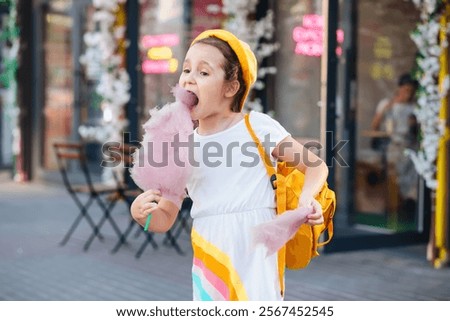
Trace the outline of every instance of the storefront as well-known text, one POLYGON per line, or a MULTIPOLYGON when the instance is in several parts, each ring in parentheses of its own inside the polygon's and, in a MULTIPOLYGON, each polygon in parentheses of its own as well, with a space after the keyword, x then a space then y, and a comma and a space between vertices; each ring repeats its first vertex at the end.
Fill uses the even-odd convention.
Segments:
MULTIPOLYGON (((339 60, 339 90, 336 98, 338 106, 337 121, 338 135, 342 140, 347 142, 343 151, 345 166, 336 166, 337 188, 341 197, 340 201, 344 214, 337 216, 337 231, 341 230, 341 237, 330 247, 343 248, 375 247, 425 241, 429 232, 430 210, 429 191, 422 180, 418 176, 412 163, 404 153, 404 146, 397 145, 397 138, 391 133, 407 125, 408 118, 402 123, 396 120, 395 129, 389 128, 388 121, 393 119, 384 115, 382 125, 377 129, 371 125, 378 107, 383 98, 387 98, 381 105, 385 104, 397 95, 399 77, 404 74, 414 74, 416 67, 417 49, 410 36, 419 20, 419 13, 412 2, 387 1, 359 1, 351 5, 342 3, 340 24, 344 32, 343 54, 339 60)), ((418 135, 414 132, 412 145, 418 145, 418 135)))
MULTIPOLYGON (((273 10, 274 38, 279 45, 279 49, 263 61, 264 66, 276 66, 276 74, 266 76, 264 88, 255 91, 254 95, 261 98, 264 111, 269 112, 278 120, 299 140, 321 153, 324 131, 323 118, 334 119, 336 130, 325 136, 333 141, 334 157, 329 166, 339 203, 335 221, 335 239, 326 250, 332 251, 392 245, 426 241, 429 230, 428 225, 430 213, 429 193, 421 180, 417 179, 413 208, 406 216, 399 212, 397 186, 386 161, 386 150, 373 147, 375 135, 371 131, 371 119, 380 100, 393 94, 400 74, 413 70, 416 56, 416 48, 409 35, 415 27, 419 14, 413 4, 407 1, 339 1, 339 14, 329 13, 337 17, 335 77, 327 79, 323 71, 323 55, 326 49, 322 36, 327 24, 324 20, 323 0, 293 1, 260 0, 250 20, 265 16, 268 8, 273 10), (329 86, 337 87, 332 114, 324 115, 322 104, 322 83, 326 79, 329 86)), ((80 140, 78 128, 82 125, 95 124, 104 116, 94 89, 96 82, 88 77, 79 59, 85 49, 82 34, 91 27, 91 17, 95 10, 91 1, 50 0, 34 2, 34 77, 33 105, 36 118, 33 122, 33 161, 34 177, 48 178, 57 172, 51 144, 56 140, 80 140)), ((172 100, 170 88, 177 83, 184 54, 194 36, 205 29, 221 27, 230 18, 221 12, 221 0, 140 0, 126 2, 128 43, 126 62, 131 84, 130 99, 123 109, 128 120, 127 139, 140 140, 142 123, 148 119, 148 109, 172 100)), ((93 161, 97 158, 98 147, 94 144, 91 149, 93 161)))
MULTIPOLYGON (((336 86, 335 112, 336 131, 326 137, 333 140, 336 151, 330 169, 333 173, 334 180, 333 185, 338 194, 339 205, 336 217, 336 237, 329 250, 340 250, 393 245, 425 241, 429 232, 430 205, 429 192, 417 177, 411 184, 415 185, 409 206, 406 210, 399 193, 398 174, 388 167, 394 165, 387 162, 387 150, 373 146, 377 134, 371 130, 371 123, 378 101, 394 94, 400 74, 414 72, 417 49, 409 36, 419 18, 419 13, 411 2, 376 1, 339 1, 340 11, 336 33, 336 82, 330 85, 336 86)), ((322 57, 324 49, 322 37, 325 26, 323 15, 322 0, 301 1, 260 1, 254 16, 265 16, 257 9, 268 8, 274 11, 275 38, 280 48, 263 63, 276 66, 277 73, 266 78, 266 87, 255 94, 264 98, 264 110, 269 112, 287 128, 296 138, 314 148, 320 153, 324 116, 321 110, 322 57)), ((191 1, 188 6, 185 1, 148 1, 141 3, 140 34, 140 60, 142 75, 140 98, 140 121, 147 119, 147 109, 170 101, 170 86, 176 83, 180 70, 172 67, 178 65, 191 39, 202 30, 222 26, 226 19, 213 10, 221 1, 191 1), (164 69, 160 59, 152 60, 151 49, 145 46, 152 42, 169 48, 166 60, 176 60, 164 69)))

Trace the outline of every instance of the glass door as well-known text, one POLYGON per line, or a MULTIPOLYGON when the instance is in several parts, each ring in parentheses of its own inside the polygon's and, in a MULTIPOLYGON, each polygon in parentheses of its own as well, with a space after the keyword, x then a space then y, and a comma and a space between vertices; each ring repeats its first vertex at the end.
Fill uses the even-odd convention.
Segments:
POLYGON ((413 112, 415 104, 415 83, 410 77, 414 72, 417 48, 409 36, 419 20, 419 13, 412 2, 383 0, 378 1, 362 0, 358 2, 358 23, 356 27, 357 50, 356 71, 356 84, 357 88, 355 130, 355 168, 353 197, 354 201, 352 223, 359 227, 390 234, 407 231, 416 231, 418 227, 417 212, 419 180, 413 165, 404 151, 417 148, 417 122, 413 112))

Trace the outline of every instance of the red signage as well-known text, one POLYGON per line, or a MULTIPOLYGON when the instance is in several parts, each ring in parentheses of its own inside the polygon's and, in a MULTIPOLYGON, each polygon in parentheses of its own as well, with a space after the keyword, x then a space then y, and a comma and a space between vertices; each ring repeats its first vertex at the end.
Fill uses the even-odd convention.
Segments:
MULTIPOLYGON (((315 14, 305 15, 303 17, 302 25, 294 28, 292 35, 293 39, 296 43, 295 50, 294 50, 296 54, 300 55, 318 57, 322 55, 323 49, 323 17, 315 14)), ((343 54, 342 53, 342 49, 340 46, 344 40, 344 33, 340 28, 337 32, 337 37, 338 47, 335 52, 339 55, 343 54)))

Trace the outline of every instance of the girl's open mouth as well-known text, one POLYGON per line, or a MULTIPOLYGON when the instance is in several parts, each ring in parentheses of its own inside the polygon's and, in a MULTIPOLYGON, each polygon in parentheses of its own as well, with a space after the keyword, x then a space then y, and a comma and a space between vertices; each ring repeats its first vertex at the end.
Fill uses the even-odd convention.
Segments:
POLYGON ((188 91, 190 98, 189 96, 190 100, 189 98, 189 103, 188 105, 191 110, 197 106, 199 101, 199 100, 196 94, 190 91, 188 91))

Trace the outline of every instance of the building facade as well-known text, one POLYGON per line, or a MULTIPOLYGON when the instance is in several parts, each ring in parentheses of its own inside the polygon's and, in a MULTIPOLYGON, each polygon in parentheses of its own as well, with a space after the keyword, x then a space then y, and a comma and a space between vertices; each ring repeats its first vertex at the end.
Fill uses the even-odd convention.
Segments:
MULTIPOLYGON (((260 0, 246 18, 251 22, 265 19, 269 10, 273 13, 272 25, 274 32, 273 38, 265 41, 278 44, 278 49, 259 63, 266 67, 276 67, 276 73, 267 75, 263 80, 263 88, 254 90, 251 99, 257 99, 263 111, 271 114, 295 137, 321 153, 325 147, 332 152, 327 160, 330 170, 330 183, 338 197, 334 240, 325 250, 334 251, 422 242, 427 242, 430 232, 431 194, 421 178, 413 182, 416 191, 407 214, 400 211, 397 178, 390 175, 387 150, 373 145, 378 137, 371 129, 371 120, 381 99, 394 95, 399 75, 413 72, 416 67, 417 49, 410 35, 419 20, 419 12, 412 2, 387 0, 374 1, 366 0, 355 1, 290 0, 282 1, 260 0), (324 43, 323 32, 337 34, 330 42, 324 43), (329 51, 330 43, 337 49, 329 51)), ((29 71, 28 77, 22 72, 27 98, 21 103, 24 114, 21 124, 27 128, 23 133, 23 170, 28 179, 49 179, 57 169, 51 145, 55 140, 81 140, 80 127, 96 127, 106 116, 95 88, 99 80, 88 76, 80 58, 86 50, 85 33, 99 26, 92 23, 96 9, 90 0, 34 0, 31 9, 21 13, 24 35, 30 38, 23 41, 22 67, 29 71)), ((222 11, 222 0, 128 0, 120 7, 125 16, 127 46, 123 53, 123 63, 130 77, 129 101, 123 107, 128 140, 140 140, 141 124, 147 120, 149 108, 171 101, 170 87, 177 83, 184 54, 191 40, 202 30, 222 27, 233 22, 233 16, 222 11)), ((11 167, 7 135, 3 133, 1 167, 11 167)), ((88 141, 92 162, 100 160, 99 142, 88 141)), ((3 119, 2 129, 7 128, 3 119)))

